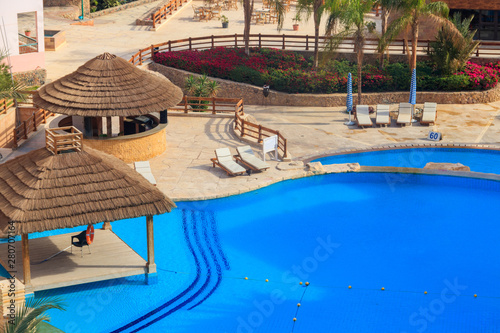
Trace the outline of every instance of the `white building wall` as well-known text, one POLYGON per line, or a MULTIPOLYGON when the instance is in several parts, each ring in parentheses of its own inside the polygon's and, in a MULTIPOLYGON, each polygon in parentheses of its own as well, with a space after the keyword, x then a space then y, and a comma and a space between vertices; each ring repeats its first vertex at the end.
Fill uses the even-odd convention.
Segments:
POLYGON ((14 72, 26 71, 45 67, 44 58, 44 37, 43 0, 0 0, 0 47, 4 52, 7 48, 10 56, 14 72), (18 13, 23 13, 25 12, 36 12, 36 33, 38 45, 38 53, 19 54, 19 41, 18 32, 26 27, 18 27, 18 13))

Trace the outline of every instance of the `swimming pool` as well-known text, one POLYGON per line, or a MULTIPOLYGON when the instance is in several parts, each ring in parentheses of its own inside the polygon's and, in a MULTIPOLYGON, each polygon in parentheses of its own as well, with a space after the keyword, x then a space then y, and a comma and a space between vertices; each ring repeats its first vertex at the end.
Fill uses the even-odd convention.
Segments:
MULTIPOLYGON (((391 174, 352 173, 319 176, 284 182, 256 191, 223 199, 195 202, 181 202, 173 212, 155 218, 155 241, 158 283, 147 285, 141 276, 59 289, 35 295, 62 295, 68 304, 68 312, 51 311, 53 325, 67 332, 295 332, 478 332, 493 331, 500 326, 500 285, 497 280, 500 273, 498 234, 500 227, 495 208, 500 200, 499 182, 451 177, 408 174, 394 182, 391 174)), ((132 226, 145 226, 144 218, 113 222, 113 230, 142 256, 146 257, 145 228, 132 226)))
POLYGON ((469 166, 471 171, 500 174, 500 151, 496 150, 475 149, 463 148, 410 148, 408 149, 398 149, 374 151, 370 151, 358 153, 336 155, 320 158, 313 161, 319 161, 323 164, 357 163, 367 166, 386 166, 416 168, 423 168, 429 162, 461 163, 464 165, 469 166))

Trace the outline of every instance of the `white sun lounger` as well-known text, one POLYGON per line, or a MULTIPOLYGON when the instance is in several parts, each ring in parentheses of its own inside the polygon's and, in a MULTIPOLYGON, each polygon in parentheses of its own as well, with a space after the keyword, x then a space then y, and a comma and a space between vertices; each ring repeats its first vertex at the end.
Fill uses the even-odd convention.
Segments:
POLYGON ((356 108, 356 117, 357 123, 359 127, 370 126, 374 125, 373 124, 369 114, 369 109, 368 105, 357 105, 356 108))
POLYGON ((434 124, 436 120, 437 114, 437 103, 426 102, 424 105, 423 111, 422 118, 420 122, 422 124, 434 124))
POLYGON ((149 161, 137 161, 139 162, 134 162, 134 166, 136 171, 142 175, 148 181, 155 186, 157 185, 156 181, 151 171, 150 165, 149 161))
POLYGON ((400 103, 399 108, 397 122, 397 124, 410 124, 412 119, 412 104, 408 103, 400 103))
POLYGON ((379 125, 390 125, 391 123, 389 108, 389 105, 382 104, 378 104, 377 106, 376 115, 376 124, 379 125))
POLYGON ((238 161, 255 171, 264 171, 268 169, 270 165, 260 159, 256 157, 252 149, 249 145, 238 147, 237 148, 238 155, 235 155, 236 160, 238 161))
POLYGON ((223 169, 229 175, 235 176, 236 175, 245 173, 246 169, 234 161, 229 149, 227 148, 220 148, 215 150, 216 158, 212 158, 213 168, 217 165, 223 169))

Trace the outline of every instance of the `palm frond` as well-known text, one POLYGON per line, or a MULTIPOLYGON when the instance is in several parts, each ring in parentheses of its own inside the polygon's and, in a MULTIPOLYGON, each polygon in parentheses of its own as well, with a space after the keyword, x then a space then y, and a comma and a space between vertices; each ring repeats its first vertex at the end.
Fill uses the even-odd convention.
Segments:
POLYGON ((391 23, 387 29, 386 34, 382 35, 379 41, 378 50, 379 53, 383 53, 389 45, 397 36, 400 32, 407 28, 412 21, 413 17, 410 13, 407 13, 402 15, 396 19, 391 23))

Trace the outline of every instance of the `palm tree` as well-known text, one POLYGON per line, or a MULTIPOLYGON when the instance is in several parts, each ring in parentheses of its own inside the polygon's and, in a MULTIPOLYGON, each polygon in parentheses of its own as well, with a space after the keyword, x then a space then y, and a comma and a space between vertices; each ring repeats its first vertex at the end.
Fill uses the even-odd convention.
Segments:
POLYGON ((14 80, 10 72, 10 67, 2 61, 7 57, 4 53, 0 53, 0 99, 12 99, 22 101, 26 100, 26 95, 21 92, 21 90, 26 89, 24 85, 14 80))
POLYGON ((327 22, 327 36, 331 36, 329 44, 329 50, 334 51, 343 40, 352 36, 354 39, 355 52, 357 52, 357 68, 358 104, 361 104, 362 92, 362 78, 363 50, 365 41, 365 37, 368 30, 366 26, 368 22, 365 19, 365 15, 371 11, 375 0, 345 0, 340 3, 340 5, 332 10, 327 22), (344 26, 344 30, 337 33, 333 34, 334 29, 337 22, 344 26))
MULTIPOLYGON (((388 22, 391 12, 394 8, 396 8, 399 3, 399 0, 377 0, 376 4, 380 5, 382 7, 381 16, 381 34, 383 35, 387 32, 388 22)), ((384 60, 384 53, 380 53, 380 68, 383 68, 384 60)), ((387 61, 389 58, 389 51, 390 50, 386 49, 387 61)))
POLYGON ((50 317, 45 312, 52 309, 65 310, 64 305, 61 298, 56 297, 50 298, 34 298, 34 297, 27 300, 24 305, 17 309, 14 318, 10 318, 5 321, 2 331, 2 333, 35 333, 43 326, 47 326, 44 321, 50 321, 50 317))
POLYGON ((440 1, 434 2, 428 2, 428 0, 400 0, 395 7, 399 12, 401 16, 394 20, 388 27, 386 32, 379 41, 379 52, 384 52, 384 51, 392 40, 402 31, 409 28, 411 31, 411 42, 412 40, 411 55, 409 58, 409 63, 410 71, 416 67, 417 49, 420 19, 426 17, 437 23, 448 27, 458 37, 460 34, 450 21, 447 20, 449 9, 446 3, 440 1))
POLYGON ((339 1, 332 1, 326 5, 324 0, 298 0, 296 9, 297 11, 296 16, 296 20, 299 21, 302 14, 306 14, 306 20, 313 16, 315 36, 314 43, 314 56, 313 67, 316 68, 318 67, 319 55, 319 29, 322 15, 327 8, 335 5, 339 1))
MULTIPOLYGON (((254 9, 254 0, 242 0, 243 4, 244 18, 244 40, 245 54, 250 55, 249 43, 250 39, 250 30, 252 14, 254 9)), ((277 23, 278 27, 278 31, 282 29, 284 16, 285 11, 282 0, 268 0, 271 8, 272 8, 276 11, 278 18, 277 23)))

